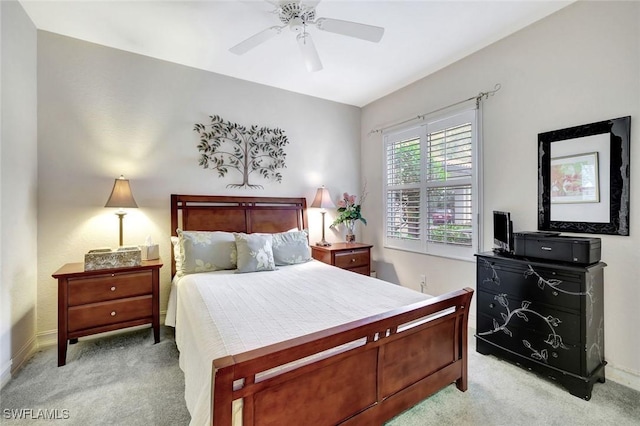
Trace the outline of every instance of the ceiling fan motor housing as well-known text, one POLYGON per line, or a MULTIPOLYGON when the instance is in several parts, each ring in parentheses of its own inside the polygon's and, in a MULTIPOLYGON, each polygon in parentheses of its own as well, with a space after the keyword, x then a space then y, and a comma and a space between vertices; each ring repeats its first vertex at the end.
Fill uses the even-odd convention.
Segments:
POLYGON ((298 32, 302 31, 302 27, 308 23, 312 23, 315 18, 315 8, 308 8, 300 3, 285 3, 280 7, 279 18, 282 23, 290 26, 291 30, 298 32), (299 27, 301 29, 294 29, 299 27))

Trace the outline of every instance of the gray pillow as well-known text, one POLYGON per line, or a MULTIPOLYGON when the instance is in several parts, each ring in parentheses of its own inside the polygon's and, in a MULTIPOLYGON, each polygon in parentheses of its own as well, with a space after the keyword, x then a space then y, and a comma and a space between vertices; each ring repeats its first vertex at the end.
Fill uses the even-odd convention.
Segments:
POLYGON ((237 272, 240 273, 276 270, 272 248, 272 236, 263 234, 254 234, 234 233, 237 251, 237 272))
POLYGON ((236 269, 236 248, 235 239, 232 233, 227 232, 189 231, 183 231, 178 229, 180 259, 176 259, 176 272, 178 276, 195 273, 219 270, 236 269))
POLYGON ((273 252, 275 265, 279 266, 303 263, 311 260, 310 250, 308 242, 307 231, 294 231, 292 232, 287 232, 272 234, 273 238, 273 252))

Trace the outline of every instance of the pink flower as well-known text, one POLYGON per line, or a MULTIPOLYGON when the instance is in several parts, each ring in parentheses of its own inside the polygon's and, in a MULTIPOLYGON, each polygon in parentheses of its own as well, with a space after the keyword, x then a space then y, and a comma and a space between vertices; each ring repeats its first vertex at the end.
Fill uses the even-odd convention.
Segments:
MULTIPOLYGON (((353 221, 360 220, 366 225, 366 221, 361 214, 361 205, 360 205, 356 204, 357 196, 344 192, 341 199, 337 200, 336 204, 338 208, 338 215, 330 227, 334 227, 342 223, 353 223, 353 221)), ((366 199, 366 185, 363 189, 363 193, 361 197, 361 204, 366 199)))

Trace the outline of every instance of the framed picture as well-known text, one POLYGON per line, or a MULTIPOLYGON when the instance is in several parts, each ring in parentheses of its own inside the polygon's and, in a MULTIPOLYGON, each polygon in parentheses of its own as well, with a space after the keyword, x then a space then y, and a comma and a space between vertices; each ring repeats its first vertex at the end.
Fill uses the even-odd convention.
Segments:
POLYGON ((552 204, 573 203, 596 203, 600 201, 599 194, 598 152, 592 152, 579 155, 559 157, 551 158, 550 171, 550 177, 551 191, 550 195, 552 204))
POLYGON ((621 235, 629 235, 630 198, 630 127, 631 117, 627 116, 538 134, 538 230, 550 231, 621 235))

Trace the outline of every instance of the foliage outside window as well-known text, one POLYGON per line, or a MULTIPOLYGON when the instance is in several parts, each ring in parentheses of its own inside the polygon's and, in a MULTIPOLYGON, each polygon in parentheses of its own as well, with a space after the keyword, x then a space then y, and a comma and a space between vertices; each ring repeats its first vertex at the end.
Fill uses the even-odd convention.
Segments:
POLYGON ((469 258, 477 245, 477 223, 475 219, 477 208, 477 181, 476 152, 477 142, 476 109, 462 112, 407 129, 385 134, 385 187, 385 246, 387 247, 458 258, 469 258))

